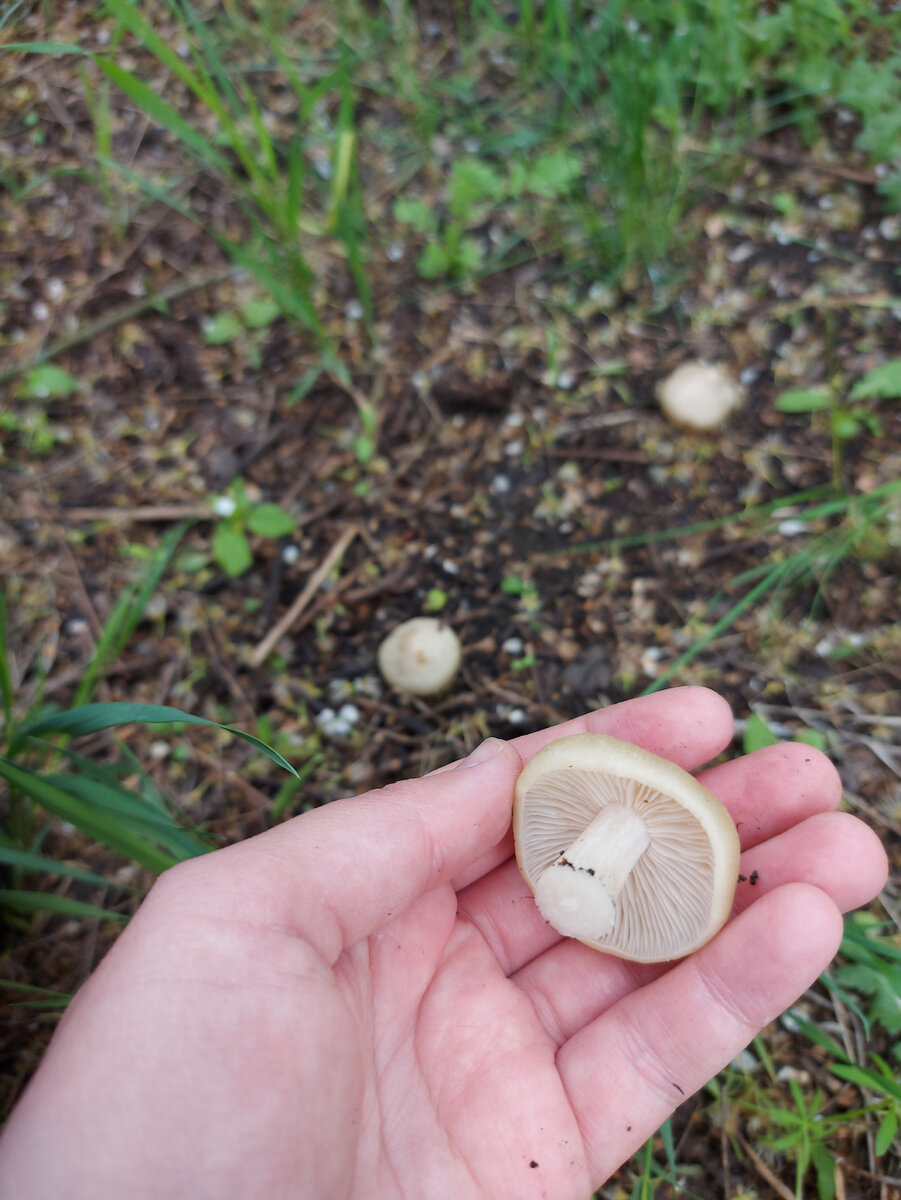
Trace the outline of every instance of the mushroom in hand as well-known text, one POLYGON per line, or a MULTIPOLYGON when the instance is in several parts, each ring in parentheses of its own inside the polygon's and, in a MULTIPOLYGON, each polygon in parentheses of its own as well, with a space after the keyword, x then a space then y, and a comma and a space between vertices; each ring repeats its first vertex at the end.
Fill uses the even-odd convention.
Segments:
POLYGON ((520 774, 515 791, 513 822, 517 862, 543 917, 559 932, 605 952, 636 961, 652 962, 680 958, 705 944, 725 922, 730 913, 738 875, 739 837, 726 808, 685 770, 632 744, 595 733, 559 738, 537 753, 520 774))

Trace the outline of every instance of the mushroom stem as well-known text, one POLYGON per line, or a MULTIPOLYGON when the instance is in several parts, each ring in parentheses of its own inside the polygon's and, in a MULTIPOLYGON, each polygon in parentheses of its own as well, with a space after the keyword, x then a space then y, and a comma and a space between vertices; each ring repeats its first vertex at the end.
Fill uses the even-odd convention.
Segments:
POLYGON ((561 855, 541 873, 535 888, 535 898, 541 915, 563 935, 583 940, 598 941, 612 929, 616 914, 616 901, 631 871, 649 844, 650 838, 644 822, 630 807, 613 803, 603 807, 589 825, 561 855))

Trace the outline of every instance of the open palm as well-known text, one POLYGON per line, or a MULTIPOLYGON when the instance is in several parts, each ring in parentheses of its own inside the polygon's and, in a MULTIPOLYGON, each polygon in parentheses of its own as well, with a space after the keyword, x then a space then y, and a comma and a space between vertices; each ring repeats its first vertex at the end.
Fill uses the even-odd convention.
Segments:
POLYGON ((521 763, 552 738, 584 730, 607 732, 693 768, 713 758, 731 739, 731 719, 721 699, 701 689, 681 689, 608 709, 507 745, 490 742, 459 766, 322 809, 165 875, 125 934, 75 1001, 0 1144, 0 1194, 21 1197, 171 1197, 214 1198, 398 1197, 584 1200, 690 1093, 700 1087, 818 975, 834 953, 841 935, 840 911, 871 899, 885 879, 885 855, 873 833, 836 808, 841 788, 829 760, 806 746, 776 746, 705 772, 704 781, 730 809, 742 836, 744 883, 739 886, 735 919, 701 951, 677 965, 635 965, 560 938, 541 918, 512 858, 508 831, 513 785, 521 763))

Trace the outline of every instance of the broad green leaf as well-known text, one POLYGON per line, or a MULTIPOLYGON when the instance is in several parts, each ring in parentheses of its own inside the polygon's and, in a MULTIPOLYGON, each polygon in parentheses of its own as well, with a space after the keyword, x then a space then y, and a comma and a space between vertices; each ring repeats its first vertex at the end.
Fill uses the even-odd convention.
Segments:
POLYGON ((276 538, 288 535, 296 530, 296 519, 276 504, 260 504, 252 510, 248 516, 247 523, 252 532, 265 537, 276 538))
POLYGON ((417 261, 417 267, 423 278, 430 279, 447 274, 450 268, 450 262, 446 251, 443 245, 436 241, 432 241, 426 245, 417 261))
POLYGON ((270 297, 262 296, 250 300, 242 308, 241 312, 245 325, 250 329, 257 329, 269 327, 281 314, 281 309, 277 302, 270 297))
POLYGON ((838 1077, 853 1083, 864 1090, 870 1090, 891 1097, 901 1102, 901 1083, 891 1078, 886 1078, 870 1070, 852 1064, 842 1063, 829 1065, 829 1070, 838 1077))
POLYGON ((456 217, 465 221, 474 216, 474 209, 483 202, 494 200, 500 197, 504 190, 504 180, 495 168, 479 159, 469 158, 459 160, 453 164, 448 185, 448 196, 451 213, 456 217))
POLYGON ((210 345, 220 345, 229 343, 235 340, 244 333, 244 326, 240 320, 234 313, 224 312, 213 316, 203 322, 203 340, 210 345))
POLYGON ((354 437, 352 444, 352 448, 356 459, 361 465, 365 465, 370 462, 374 455, 375 451, 375 444, 371 435, 364 433, 354 437))
POLYGON ((399 222, 411 226, 416 232, 426 233, 436 228, 436 219, 433 208, 428 205, 420 197, 401 197, 394 203, 394 217, 399 222))
POLYGON ((814 1142, 811 1148, 811 1155, 817 1175, 817 1186, 819 1200, 834 1200, 836 1192, 835 1183, 835 1161, 825 1146, 820 1142, 814 1142))
POLYGON ((236 578, 245 572, 251 565, 253 560, 251 550, 244 532, 224 523, 217 526, 212 536, 212 551, 217 562, 229 575, 236 578))
POLYGON ((474 273, 481 267, 483 259, 482 245, 475 237, 465 237, 460 240, 455 267, 455 272, 464 275, 470 275, 474 273))
POLYGON ((436 613, 442 611, 445 607, 448 601, 447 593, 441 588, 435 587, 430 589, 426 596, 422 611, 429 613, 436 613))
POLYGON ((890 1108, 884 1117, 876 1134, 874 1149, 878 1157, 886 1154, 893 1141, 898 1128, 899 1116, 897 1108, 890 1108))
POLYGON ((580 177, 582 168, 579 158, 571 152, 564 149, 560 149, 540 156, 533 163, 529 172, 528 181, 529 190, 546 199, 553 199, 567 194, 580 177))
POLYGON ((115 913, 91 904, 55 894, 11 889, 0 889, 0 906, 5 905, 19 910, 35 912, 44 911, 55 914, 99 918, 109 920, 123 921, 127 919, 124 914, 115 913))
POLYGON ((870 371, 853 386, 850 395, 851 400, 888 399, 901 398, 901 359, 894 359, 870 371))
POLYGON ((849 439, 857 436, 861 430, 861 422, 855 413, 843 408, 837 408, 832 411, 830 419, 831 432, 836 439, 849 439))
POLYGON ((780 739, 775 735, 763 719, 756 713, 752 713, 747 721, 743 738, 743 749, 746 754, 771 745, 778 744, 780 739))
POLYGON ((106 729, 134 723, 157 724, 194 724, 218 728, 245 741, 291 774, 296 775, 296 771, 284 757, 260 739, 239 729, 168 706, 136 703, 95 703, 48 716, 22 730, 24 736, 57 732, 79 737, 106 729))
POLYGON ((47 874, 70 877, 83 882, 100 886, 127 887, 82 868, 39 854, 6 846, 0 846, 0 863, 30 871, 42 872, 47 874))
POLYGON ((901 968, 885 963, 878 967, 857 962, 841 966, 836 972, 836 977, 843 986, 873 997, 867 1016, 870 1020, 877 1022, 893 1035, 901 1033, 901 968))
POLYGON ((806 729, 799 732, 795 735, 794 741, 812 746, 824 753, 829 753, 830 745, 828 737, 821 731, 814 729, 806 729))
POLYGON ((786 413, 808 413, 827 410, 833 405, 833 395, 825 389, 793 389, 785 392, 776 398, 775 407, 778 411, 786 413))
POLYGON ((37 366, 28 371, 15 392, 22 399, 47 400, 62 399, 80 391, 81 383, 66 370, 52 363, 37 366))

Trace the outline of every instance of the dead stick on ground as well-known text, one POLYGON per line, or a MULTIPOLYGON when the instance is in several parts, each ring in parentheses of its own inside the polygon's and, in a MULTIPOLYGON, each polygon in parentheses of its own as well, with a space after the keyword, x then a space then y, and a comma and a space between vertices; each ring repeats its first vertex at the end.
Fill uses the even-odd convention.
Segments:
POLYGON ((102 316, 95 321, 82 326, 70 333, 65 335, 38 352, 0 371, 0 386, 33 367, 52 359, 58 355, 142 314, 146 310, 162 302, 168 302, 197 289, 222 281, 230 275, 232 268, 219 268, 190 278, 177 280, 168 286, 102 316))
POLYGON ((782 1200, 795 1200, 794 1193, 775 1174, 743 1137, 739 1136, 739 1141, 757 1171, 782 1200))
POLYGON ((185 519, 215 519, 215 514, 210 505, 169 505, 134 507, 81 507, 59 508, 58 517, 75 521, 107 520, 111 521, 134 522, 178 521, 185 519))
POLYGON ((303 612, 318 589, 341 558, 353 539, 359 531, 356 526, 351 526, 344 531, 320 565, 309 578, 305 587, 286 613, 258 644, 251 655, 250 662, 253 667, 258 667, 269 655, 280 638, 288 633, 303 612))

